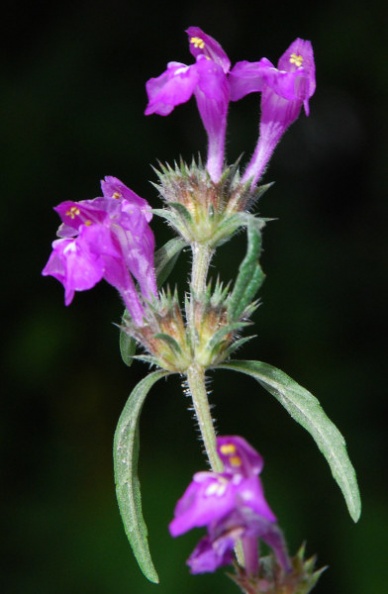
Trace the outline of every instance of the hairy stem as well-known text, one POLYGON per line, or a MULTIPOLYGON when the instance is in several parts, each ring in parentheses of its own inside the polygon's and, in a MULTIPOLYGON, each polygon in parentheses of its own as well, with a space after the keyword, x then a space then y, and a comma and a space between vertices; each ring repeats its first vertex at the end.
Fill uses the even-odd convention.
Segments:
POLYGON ((205 370, 194 362, 187 371, 187 380, 192 399, 195 412, 202 438, 211 467, 214 472, 222 472, 222 464, 217 454, 216 447, 216 436, 212 419, 210 409, 205 382, 205 370))
POLYGON ((193 262, 192 260, 191 283, 191 290, 199 297, 205 292, 207 276, 210 262, 214 252, 207 244, 197 243, 193 243, 192 248, 193 262))
POLYGON ((195 348, 197 340, 195 328, 195 299, 201 299, 206 291, 206 281, 210 262, 214 252, 207 244, 198 243, 194 243, 191 245, 192 251, 192 266, 190 284, 190 298, 186 314, 188 327, 192 345, 192 349, 195 357, 195 348))
POLYGON ((216 437, 207 394, 205 379, 205 369, 196 362, 195 355, 197 337, 195 327, 195 300, 201 300, 206 290, 206 284, 208 271, 213 252, 207 244, 193 243, 192 248, 193 259, 192 266, 190 288, 190 300, 188 305, 187 320, 192 345, 193 361, 187 371, 187 380, 193 403, 195 413, 209 461, 212 469, 219 472, 222 470, 222 464, 216 452, 216 437))
MULTIPOLYGON (((195 327, 195 298, 200 300, 203 296, 206 290, 206 284, 209 267, 214 251, 205 244, 200 244, 196 243, 192 245, 192 253, 193 257, 192 266, 190 288, 190 300, 188 306, 187 317, 187 321, 192 344, 193 354, 193 361, 187 372, 187 382, 191 395, 195 413, 210 465, 214 472, 222 472, 223 468, 223 464, 218 456, 216 448, 216 435, 210 409, 206 387, 205 374, 205 369, 196 362, 195 357, 196 334, 195 327)), ((238 562, 243 568, 244 564, 244 556, 241 543, 240 541, 235 549, 238 562)))

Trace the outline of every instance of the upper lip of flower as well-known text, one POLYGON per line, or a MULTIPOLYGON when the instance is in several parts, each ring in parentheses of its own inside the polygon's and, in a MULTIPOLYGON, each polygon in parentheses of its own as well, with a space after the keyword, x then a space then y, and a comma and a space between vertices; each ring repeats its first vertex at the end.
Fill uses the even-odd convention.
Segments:
POLYGON ((219 43, 212 37, 208 35, 201 29, 199 27, 191 26, 185 31, 188 34, 190 51, 194 57, 203 56, 221 66, 221 67, 225 73, 229 72, 231 63, 227 55, 219 43))

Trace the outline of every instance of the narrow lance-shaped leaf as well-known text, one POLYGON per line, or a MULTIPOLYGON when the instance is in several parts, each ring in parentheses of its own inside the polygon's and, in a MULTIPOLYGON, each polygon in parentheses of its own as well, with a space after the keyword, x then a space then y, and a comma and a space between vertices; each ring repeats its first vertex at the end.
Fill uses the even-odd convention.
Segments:
POLYGON ((167 279, 175 264, 180 253, 186 244, 183 239, 177 237, 170 240, 155 253, 155 264, 158 287, 162 286, 167 279))
POLYGON ((239 318, 245 309, 251 302, 264 280, 265 276, 258 262, 261 250, 261 228, 264 222, 251 216, 247 220, 247 239, 248 243, 246 255, 240 266, 233 290, 228 301, 228 312, 231 319, 234 320, 239 318))
MULTIPOLYGON (((172 210, 165 208, 160 209, 152 209, 153 214, 165 219, 168 223, 182 235, 186 237, 190 237, 189 228, 187 225, 188 217, 183 215, 179 216, 183 213, 178 213, 178 209, 172 210)), ((185 208, 182 204, 181 207, 185 208)), ((187 214, 190 215, 187 210, 187 214)))
POLYGON ((130 319, 129 311, 125 310, 122 317, 122 325, 120 329, 119 344, 121 356, 125 364, 129 367, 132 365, 134 356, 136 351, 136 342, 124 329, 126 322, 126 320, 130 319))
POLYGON ((148 531, 142 513, 140 485, 137 472, 139 449, 139 416, 146 397, 153 385, 160 379, 169 373, 164 371, 155 371, 138 383, 130 395, 121 415, 116 430, 114 440, 114 465, 116 492, 120 511, 125 531, 142 572, 151 582, 158 583, 159 579, 152 561, 147 539, 148 531))
POLYGON ((323 410, 318 400, 309 392, 280 370, 268 364, 257 361, 233 361, 220 367, 244 373, 254 378, 283 405, 293 418, 309 432, 325 457, 331 469, 333 476, 343 493, 350 515, 355 522, 359 519, 361 512, 361 501, 355 472, 347 453, 344 438, 337 428, 327 416, 323 410))
POLYGON ((188 209, 182 204, 178 202, 169 202, 169 207, 175 209, 184 220, 190 224, 192 221, 192 217, 188 209))

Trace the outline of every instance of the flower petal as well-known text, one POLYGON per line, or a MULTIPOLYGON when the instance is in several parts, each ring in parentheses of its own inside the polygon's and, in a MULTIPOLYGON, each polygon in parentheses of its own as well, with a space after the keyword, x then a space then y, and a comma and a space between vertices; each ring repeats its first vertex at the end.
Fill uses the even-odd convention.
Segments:
POLYGON ((232 538, 223 538, 217 541, 212 541, 207 535, 204 538, 200 540, 187 562, 190 567, 192 574, 204 573, 209 572, 213 572, 220 567, 229 564, 233 562, 233 550, 235 542, 232 538))
POLYGON ((199 527, 208 525, 224 516, 234 508, 236 500, 236 486, 231 481, 229 477, 219 474, 207 472, 202 472, 195 475, 192 481, 182 497, 178 502, 174 514, 175 516, 169 526, 170 534, 175 537, 182 534, 195 527, 199 527))
POLYGON ((190 51, 195 58, 199 56, 204 56, 208 59, 220 65, 225 73, 229 72, 230 68, 230 61, 227 55, 224 51, 219 43, 212 37, 203 32, 199 27, 191 26, 186 31, 189 37, 190 51))
POLYGON ((101 187, 105 198, 114 199, 116 200, 121 199, 127 203, 127 206, 123 206, 125 211, 131 214, 134 213, 137 208, 145 216, 147 223, 151 220, 153 215, 150 206, 147 201, 139 196, 124 184, 117 178, 112 176, 106 176, 101 182, 101 187))
POLYGON ((160 115, 167 115, 171 113, 175 106, 188 101, 193 93, 198 80, 198 75, 196 69, 191 66, 171 61, 168 65, 167 70, 158 77, 149 79, 146 84, 146 89, 149 101, 145 111, 145 115, 156 113, 160 115))
POLYGON ((230 90, 230 99, 235 102, 251 92, 261 92, 265 84, 263 76, 267 71, 274 68, 271 62, 265 58, 257 62, 253 62, 243 61, 237 62, 231 71, 229 76, 230 90))
POLYGON ((75 291, 81 291, 89 289, 96 285, 103 278, 104 268, 103 263, 100 257, 91 252, 86 242, 79 239, 70 239, 63 238, 54 241, 52 245, 53 250, 47 263, 42 272, 43 276, 51 275, 62 283, 65 289, 65 304, 69 305, 73 299, 75 291))
POLYGON ((246 477, 258 475, 263 470, 264 462, 262 456, 243 438, 239 436, 219 436, 217 439, 217 453, 224 465, 225 471, 234 474, 241 474, 246 477))
POLYGON ((297 38, 289 47, 279 60, 278 65, 279 70, 285 70, 289 72, 303 72, 304 81, 303 84, 303 93, 301 90, 299 98, 304 102, 305 114, 309 116, 309 108, 308 101, 314 93, 316 89, 315 64, 312 45, 310 41, 297 38))

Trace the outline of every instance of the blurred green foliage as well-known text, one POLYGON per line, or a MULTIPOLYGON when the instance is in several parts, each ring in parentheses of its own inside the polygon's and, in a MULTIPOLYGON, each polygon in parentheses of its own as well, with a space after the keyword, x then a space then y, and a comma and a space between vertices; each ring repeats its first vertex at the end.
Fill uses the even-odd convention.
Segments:
MULTIPOLYGON (((100 178, 114 174, 158 207, 150 163, 185 158, 204 150, 205 137, 193 102, 177 109, 169 118, 142 117, 146 99, 144 85, 147 78, 160 74, 169 60, 190 61, 184 29, 197 24, 220 41, 232 60, 256 60, 264 55, 275 61, 297 35, 312 40, 315 49, 318 85, 309 120, 302 116, 285 136, 264 179, 277 182, 261 201, 260 214, 277 219, 265 228, 263 266, 267 274, 261 306, 255 315, 257 339, 243 348, 241 357, 262 359, 282 369, 315 394, 347 438, 350 454, 359 475, 365 510, 358 526, 352 524, 338 490, 313 442, 253 380, 223 371, 213 375, 210 386, 219 433, 242 433, 265 457, 264 481, 267 497, 285 530, 292 552, 306 539, 308 553, 318 553, 320 564, 330 566, 315 591, 345 594, 384 592, 388 578, 386 559, 387 506, 386 501, 386 356, 388 269, 388 172, 387 113, 388 87, 386 7, 382 1, 270 3, 224 0, 188 2, 141 3, 121 0, 44 3, 23 1, 3 6, 0 63, 0 122, 2 223, 2 345, 0 419, 2 498, 1 591, 13 594, 193 593, 236 592, 235 586, 221 574, 190 577, 184 563, 201 531, 173 541, 166 530, 176 502, 195 471, 206 466, 179 379, 159 383, 149 396, 142 419, 140 469, 151 546, 162 585, 147 584, 137 568, 122 529, 114 495, 111 450, 114 428, 127 396, 147 369, 137 362, 130 370, 119 360, 118 329, 122 306, 111 287, 103 286, 77 296, 70 308, 64 308, 61 284, 40 276, 59 222, 51 207, 66 199, 86 199, 98 195, 100 178)), ((253 95, 231 107, 229 133, 229 161, 252 151, 257 132, 258 98, 253 95)), ((215 262, 225 280, 232 277, 245 252, 244 238, 240 235, 218 252, 215 262)), ((170 282, 184 284, 188 273, 185 253, 170 282)), ((161 221, 154 221, 159 246, 171 236, 161 221)))

